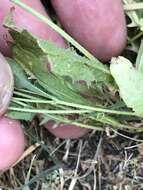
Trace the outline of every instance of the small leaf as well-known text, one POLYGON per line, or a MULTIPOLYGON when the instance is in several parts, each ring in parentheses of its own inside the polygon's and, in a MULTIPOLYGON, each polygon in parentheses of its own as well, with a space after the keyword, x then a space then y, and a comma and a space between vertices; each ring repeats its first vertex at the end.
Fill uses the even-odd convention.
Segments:
POLYGON ((7 60, 11 67, 15 77, 15 85, 17 88, 21 88, 21 89, 23 88, 28 90, 32 92, 34 92, 41 96, 46 97, 48 97, 48 94, 47 94, 35 85, 32 84, 28 79, 26 74, 22 68, 15 60, 8 58, 7 60))
MULTIPOLYGON (((22 120, 28 121, 32 121, 33 117, 34 119, 35 113, 26 112, 16 111, 8 110, 5 115, 13 119, 22 120)), ((16 103, 12 101, 11 100, 10 106, 13 106, 19 108, 23 108, 21 106, 16 103)), ((32 107, 29 105, 25 106, 28 107, 32 107)))
POLYGON ((116 82, 119 87, 120 95, 121 97, 129 108, 132 108, 135 112, 137 116, 139 116, 143 117, 143 77, 143 73, 142 73, 135 68, 133 66, 131 62, 127 59, 123 57, 119 57, 117 58, 112 58, 110 68, 111 73, 114 78, 116 82))
POLYGON ((32 84, 31 84, 27 78, 27 77, 20 65, 16 63, 16 61, 12 59, 8 58, 7 60, 11 67, 14 75, 15 77, 15 86, 19 88, 24 88, 31 89, 32 84))
POLYGON ((6 113, 6 116, 10 117, 10 118, 19 120, 32 121, 33 117, 34 119, 35 114, 31 113, 22 112, 14 111, 10 111, 6 113))

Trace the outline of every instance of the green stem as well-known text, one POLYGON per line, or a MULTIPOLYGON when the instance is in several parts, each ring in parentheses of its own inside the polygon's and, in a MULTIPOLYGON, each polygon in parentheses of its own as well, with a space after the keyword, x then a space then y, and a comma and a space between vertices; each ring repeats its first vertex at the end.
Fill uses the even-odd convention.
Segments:
POLYGON ((17 100, 13 99, 12 98, 12 102, 24 107, 28 107, 30 106, 26 104, 17 100))
MULTIPOLYGON (((100 127, 86 124, 81 123, 73 121, 74 120, 70 120, 66 118, 63 119, 58 117, 58 118, 53 115, 48 115, 48 118, 51 118, 49 119, 64 123, 72 125, 74 125, 84 128, 96 130, 101 131, 105 130, 104 129, 104 127, 100 127)), ((40 124, 43 125, 43 124, 44 123, 40 124)), ((47 117, 47 114, 45 114, 46 115, 47 117)))
POLYGON ((142 36, 143 36, 143 32, 141 32, 136 35, 131 39, 130 40, 129 42, 132 43, 136 40, 142 36))
POLYGON ((83 109, 85 109, 98 112, 107 113, 121 115, 137 116, 134 114, 136 113, 131 112, 121 111, 108 109, 96 107, 86 106, 73 103, 71 103, 60 101, 58 99, 57 104, 60 104, 73 107, 83 109))
MULTIPOLYGON (((53 105, 58 104, 56 102, 49 100, 43 100, 38 98, 36 99, 37 98, 33 99, 29 99, 21 98, 13 97, 12 100, 16 101, 20 101, 24 102, 33 103, 46 104, 55 104, 53 105)), ((32 97, 31 96, 31 98, 32 98, 32 97)))
POLYGON ((25 94, 21 92, 14 91, 13 95, 14 94, 25 98, 27 98, 35 100, 38 98, 31 95, 25 94))
POLYGON ((126 11, 130 11, 139 10, 143 9, 143 3, 129 3, 124 5, 124 10, 126 11))
POLYGON ((21 108, 13 107, 9 107, 8 110, 15 111, 28 112, 32 113, 36 113, 47 114, 45 113, 50 114, 62 114, 66 115, 70 114, 74 114, 89 113, 93 111, 88 110, 53 110, 39 109, 35 109, 21 108))

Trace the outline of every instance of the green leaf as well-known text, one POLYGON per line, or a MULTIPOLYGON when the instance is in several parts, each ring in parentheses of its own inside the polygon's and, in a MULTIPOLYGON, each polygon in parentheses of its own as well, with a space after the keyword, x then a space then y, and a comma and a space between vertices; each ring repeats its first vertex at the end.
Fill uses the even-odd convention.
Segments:
POLYGON ((10 117, 10 118, 19 120, 32 121, 32 120, 35 115, 36 114, 23 112, 14 111, 10 111, 6 113, 6 116, 10 117))
POLYGON ((75 78, 79 80, 87 79, 87 81, 89 76, 89 81, 92 82, 94 74, 94 72, 92 73, 90 68, 88 59, 79 56, 74 53, 70 50, 68 50, 56 47, 53 43, 49 42, 45 42, 34 37, 29 33, 25 30, 20 31, 19 29, 15 29, 15 28, 12 23, 12 28, 10 32, 15 42, 13 45, 14 57, 17 62, 24 68, 27 73, 32 73, 32 77, 34 75, 38 81, 41 86, 49 93, 49 92, 53 94, 53 95, 61 100, 71 102, 90 105, 92 104, 87 100, 78 94, 77 91, 72 83, 66 81, 62 76, 66 76, 67 70, 69 75, 73 77, 73 81, 75 78), (55 63, 59 60, 57 58, 53 58, 58 55, 62 54, 61 52, 63 52, 63 54, 61 59, 69 60, 69 64, 73 64, 73 68, 72 66, 69 70, 68 69, 69 65, 66 65, 66 60, 62 66, 63 61, 59 62, 63 68, 63 71, 59 70, 59 68, 58 63, 57 65, 57 69, 52 69, 52 73, 50 72, 49 72, 48 68, 47 63, 49 63, 49 58, 53 60, 55 59, 55 63), (87 61, 87 66, 84 62, 83 64, 83 59, 87 61), (74 64, 79 65, 79 66, 77 70, 74 64), (73 58, 73 62, 70 61, 71 57, 72 54, 73 58), (78 60, 78 62, 74 62, 74 60, 78 60), (86 79, 86 74, 88 74, 86 79), (67 55, 65 52, 68 52, 67 55))
POLYGON ((67 49, 62 48, 58 48, 54 43, 48 41, 38 40, 39 45, 43 51, 47 54, 49 62, 50 62, 51 71, 55 74, 62 76, 67 76, 71 78, 74 82, 82 80, 87 82, 88 85, 90 85, 92 81, 101 82, 105 81, 110 78, 109 77, 106 73, 105 76, 99 69, 95 69, 94 66, 94 61, 92 61, 86 58, 79 55, 73 50, 69 48, 67 49))
MULTIPOLYGON (((20 62, 26 71, 31 72, 31 67, 34 61, 38 62, 36 63, 39 64, 44 64, 46 65, 50 64, 50 67, 53 74, 58 75, 63 77, 67 76, 71 78, 72 81, 78 81, 82 80, 86 81, 88 86, 94 81, 97 82, 104 82, 106 83, 111 82, 112 79, 109 71, 108 75, 107 73, 103 71, 105 66, 101 69, 101 65, 95 64, 95 60, 90 60, 77 54, 75 51, 69 48, 67 49, 57 47, 55 44, 49 41, 46 41, 39 39, 31 34, 25 30, 21 30, 15 27, 13 22, 8 20, 10 20, 9 16, 5 21, 5 26, 9 28, 10 32, 11 35, 14 40, 15 44, 13 45, 13 49, 15 57, 16 60, 20 62), (35 57, 33 61, 33 59, 33 56, 35 57)), ((45 67, 45 69, 49 69, 47 68, 45 67)))
POLYGON ((87 100, 81 96, 77 93, 76 92, 73 88, 72 84, 69 84, 71 83, 65 81, 63 78, 59 77, 56 76, 50 73, 49 74, 40 68, 40 65, 39 67, 37 66, 38 67, 33 67, 33 71, 40 85, 49 92, 53 94, 56 97, 61 100, 73 103, 73 102, 76 103, 80 104, 91 105, 91 103, 87 100))
POLYGON ((11 67, 15 78, 15 85, 17 88, 21 88, 21 89, 23 88, 29 90, 30 92, 34 92, 41 96, 46 97, 48 97, 48 94, 47 94, 35 85, 32 84, 28 78, 26 74, 22 68, 15 60, 8 58, 7 59, 7 60, 11 67))
MULTIPOLYGON (((41 57, 37 58, 37 54, 32 53, 31 56, 32 63, 27 61, 25 63, 24 68, 33 74, 36 78, 41 86, 48 92, 52 93, 53 95, 61 100, 71 102, 79 103, 84 104, 88 104, 89 106, 89 102, 86 99, 79 95, 75 91, 72 84, 65 81, 64 79, 49 72, 44 61, 44 56, 39 56, 41 57), (28 64, 29 62, 29 66, 28 64)), ((20 87, 27 88, 32 91, 34 91, 38 93, 38 91, 37 87, 31 84, 24 74, 23 75, 22 73, 23 79, 21 76, 21 72, 23 73, 23 71, 21 67, 17 64, 13 62, 10 62, 14 64, 12 66, 18 81, 22 80, 21 81, 22 84, 24 84, 20 87)), ((23 60, 23 49, 19 47, 18 49, 16 45, 15 50, 16 50, 15 53, 16 59, 18 63, 23 66, 23 64, 26 59, 23 60)), ((44 92, 42 91, 43 93, 47 94, 44 90, 44 92)))
POLYGON ((11 67, 14 75, 15 77, 15 86, 19 88, 24 88, 32 90, 31 89, 32 85, 27 78, 27 77, 22 68, 19 64, 17 64, 15 60, 8 58, 7 59, 7 60, 11 67))
POLYGON ((111 61, 110 71, 116 82, 119 87, 119 90, 121 98, 122 98, 128 107, 133 109, 137 116, 139 116, 143 117, 143 73, 142 73, 135 68, 133 66, 131 62, 127 59, 123 57, 119 57, 117 58, 113 58, 111 61))
MULTIPOLYGON (((24 112, 16 111, 8 110, 5 115, 8 117, 10 117, 10 118, 19 120, 32 121, 33 117, 34 119, 35 113, 24 112)), ((19 108, 23 108, 21 106, 16 103, 12 101, 11 102, 10 106, 13 106, 19 108)), ((32 106, 29 105, 24 105, 29 108, 30 107, 32 106)))

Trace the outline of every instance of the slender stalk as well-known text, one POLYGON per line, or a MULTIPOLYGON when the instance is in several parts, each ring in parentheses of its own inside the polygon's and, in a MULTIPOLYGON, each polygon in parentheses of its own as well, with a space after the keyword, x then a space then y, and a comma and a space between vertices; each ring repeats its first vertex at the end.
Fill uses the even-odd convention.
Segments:
POLYGON ((143 9, 143 3, 129 3, 124 5, 124 10, 127 11, 139 10, 143 9))
POLYGON ((33 99, 34 100, 38 98, 31 95, 26 94, 21 92, 14 91, 13 95, 14 94, 25 98, 33 99))
POLYGON ((143 36, 143 32, 141 32, 139 33, 133 37, 133 38, 128 41, 131 43, 132 43, 136 40, 142 36, 143 36))
MULTIPOLYGON (((54 101, 48 100, 44 100, 37 98, 38 99, 34 98, 36 99, 31 99, 21 98, 13 97, 12 100, 15 101, 19 101, 31 103, 38 103, 43 104, 41 103, 46 104, 58 104, 54 101)), ((31 98, 32 98, 32 97, 31 96, 31 98)))
POLYGON ((60 121, 60 122, 72 125, 74 125, 84 128, 96 130, 101 131, 105 130, 104 129, 104 127, 99 127, 95 125, 96 126, 93 125, 85 124, 71 120, 70 120, 66 118, 67 119, 58 118, 54 116, 50 116, 50 118, 55 120, 56 121, 60 121))
POLYGON ((8 110, 15 111, 27 112, 32 113, 36 113, 47 114, 45 113, 50 114, 62 114, 66 115, 70 114, 74 114, 89 113, 93 111, 89 110, 53 110, 39 109, 35 109, 21 108, 13 107, 9 107, 8 110))
POLYGON ((21 102, 17 100, 12 99, 12 103, 13 102, 21 106, 28 107, 29 107, 29 105, 25 103, 21 102))
POLYGON ((73 103, 66 102, 60 101, 58 99, 57 104, 62 104, 63 105, 75 107, 75 108, 86 109, 93 111, 107 113, 113 114, 126 115, 135 116, 137 115, 133 112, 121 111, 108 109, 104 108, 94 107, 82 105, 77 104, 73 103))

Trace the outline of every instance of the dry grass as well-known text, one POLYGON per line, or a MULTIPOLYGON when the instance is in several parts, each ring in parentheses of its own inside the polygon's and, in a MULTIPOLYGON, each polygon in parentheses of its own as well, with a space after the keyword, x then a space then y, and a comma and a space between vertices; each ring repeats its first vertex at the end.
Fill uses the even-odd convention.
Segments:
POLYGON ((109 130, 103 133, 93 131, 83 138, 79 140, 60 140, 53 137, 43 128, 42 129, 37 126, 35 121, 26 131, 28 139, 28 145, 27 146, 29 154, 13 168, 1 174, 0 179, 0 188, 3 190, 44 190, 50 189, 55 190, 107 190, 141 190, 143 187, 143 141, 138 139, 142 139, 142 134, 134 134, 136 135, 125 133, 120 135, 116 133, 109 134, 109 130), (40 144, 34 149, 28 148, 31 144, 35 144, 36 141, 40 144))

